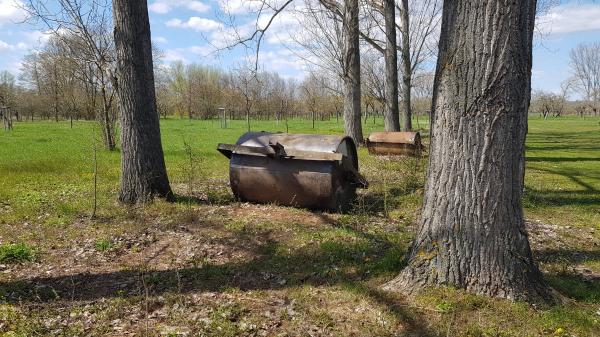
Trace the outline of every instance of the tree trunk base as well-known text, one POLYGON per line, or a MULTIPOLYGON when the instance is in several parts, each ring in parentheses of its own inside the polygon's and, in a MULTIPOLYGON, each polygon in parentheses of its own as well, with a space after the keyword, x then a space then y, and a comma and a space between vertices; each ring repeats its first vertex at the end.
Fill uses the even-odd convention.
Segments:
POLYGON ((413 296, 428 288, 442 286, 450 286, 461 289, 473 294, 516 301, 522 301, 535 304, 549 305, 561 302, 560 294, 550 288, 541 279, 529 280, 524 274, 519 283, 514 280, 499 280, 493 284, 484 284, 477 282, 471 282, 470 284, 460 285, 441 282, 436 282, 428 279, 427 275, 431 276, 433 272, 422 269, 415 269, 414 267, 408 266, 395 278, 382 286, 382 290, 393 292, 400 292, 408 296, 413 296))
POLYGON ((175 202, 175 197, 172 191, 169 186, 163 186, 159 189, 151 192, 145 193, 139 193, 139 191, 144 189, 142 187, 132 190, 123 191, 123 190, 120 191, 118 199, 120 203, 125 204, 131 205, 138 204, 142 204, 152 202, 155 197, 162 198, 169 202, 175 202))

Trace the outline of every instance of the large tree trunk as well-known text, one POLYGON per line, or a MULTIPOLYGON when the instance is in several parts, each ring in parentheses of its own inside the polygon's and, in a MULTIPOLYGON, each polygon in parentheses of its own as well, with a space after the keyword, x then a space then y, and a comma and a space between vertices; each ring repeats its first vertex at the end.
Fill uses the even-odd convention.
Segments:
POLYGON ((386 96, 384 116, 384 127, 386 131, 400 131, 398 93, 397 43, 396 37, 395 4, 395 0, 384 0, 384 8, 386 39, 386 47, 384 55, 385 59, 385 92, 386 96))
POLYGON ((536 1, 479 0, 475 2, 446 0, 444 4, 442 28, 434 89, 430 156, 427 182, 421 224, 408 255, 408 265, 397 278, 386 285, 387 289, 409 292, 428 286, 451 285, 478 294, 535 302, 548 300, 550 296, 541 274, 533 260, 524 223, 521 200, 524 186, 524 153, 531 85, 532 39, 536 1))
POLYGON ((122 167, 121 186, 119 200, 124 203, 148 202, 155 196, 165 197, 169 199, 173 197, 166 171, 160 133, 160 128, 156 105, 154 82, 150 28, 146 0, 113 0, 114 36, 117 58, 117 67, 119 103, 121 118, 122 167))
POLYGON ((343 87, 344 95, 344 119, 345 133, 352 138, 357 145, 361 144, 363 140, 361 114, 361 89, 360 66, 359 33, 359 11, 358 0, 345 0, 343 21, 344 41, 343 61, 344 65, 343 87))
POLYGON ((411 49, 410 51, 410 26, 409 13, 408 0, 401 0, 401 22, 402 44, 402 49, 401 53, 402 57, 403 75, 403 84, 402 88, 403 94, 403 106, 402 131, 412 131, 412 108, 411 104, 412 76, 411 49))

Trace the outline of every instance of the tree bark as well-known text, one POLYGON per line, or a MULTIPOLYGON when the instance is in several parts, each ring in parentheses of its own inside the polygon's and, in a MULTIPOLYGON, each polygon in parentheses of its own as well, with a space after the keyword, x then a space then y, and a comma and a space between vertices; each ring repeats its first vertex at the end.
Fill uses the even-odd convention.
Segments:
POLYGON ((345 0, 343 21, 344 43, 343 57, 344 69, 343 73, 344 109, 344 123, 346 135, 352 138, 357 145, 364 143, 363 142, 361 111, 361 89, 360 66, 359 33, 359 11, 358 0, 345 0))
POLYGON ((412 79, 412 68, 410 42, 410 25, 408 0, 401 0, 401 22, 402 44, 402 51, 401 51, 403 71, 403 82, 402 91, 403 104, 402 131, 412 131, 412 110, 411 101, 412 79))
POLYGON ((386 97, 385 108, 384 125, 385 131, 400 131, 398 95, 398 75, 396 30, 395 13, 395 0, 384 0, 384 10, 386 37, 386 47, 384 55, 385 59, 385 91, 386 97))
POLYGON ((121 165, 122 173, 119 200, 128 204, 149 202, 156 196, 172 199, 173 195, 168 180, 161 141, 159 121, 157 111, 154 84, 150 27, 146 0, 113 0, 114 33, 117 61, 117 91, 119 95, 119 105, 121 117, 121 131, 122 153, 121 165))
POLYGON ((101 88, 102 98, 103 102, 101 127, 103 128, 104 140, 104 144, 107 150, 112 151, 116 150, 116 141, 114 136, 114 132, 112 128, 112 122, 110 116, 110 108, 111 104, 108 97, 105 84, 103 84, 101 88))
POLYGON ((408 265, 397 278, 387 284, 386 289, 410 292, 429 286, 449 285, 479 294, 533 302, 552 300, 541 274, 533 260, 523 219, 522 204, 525 165, 524 156, 527 127, 527 113, 530 102, 532 50, 532 40, 536 1, 479 0, 475 2, 446 0, 444 4, 443 19, 434 89, 428 177, 420 226, 408 255, 408 265))

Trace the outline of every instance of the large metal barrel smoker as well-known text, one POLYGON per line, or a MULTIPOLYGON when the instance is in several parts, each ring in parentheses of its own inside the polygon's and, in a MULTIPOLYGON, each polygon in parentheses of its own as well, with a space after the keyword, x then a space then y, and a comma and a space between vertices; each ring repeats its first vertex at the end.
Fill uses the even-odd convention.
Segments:
POLYGON ((368 188, 368 183, 359 173, 356 146, 351 138, 342 136, 252 132, 248 132, 240 137, 235 144, 218 144, 218 150, 230 159, 230 182, 233 193, 239 200, 262 203, 270 203, 314 209, 324 209, 344 212, 350 208, 356 196, 356 188, 368 188))
POLYGON ((379 155, 391 155, 414 156, 421 156, 424 147, 421 142, 420 132, 373 132, 367 139, 366 143, 370 154, 379 155))

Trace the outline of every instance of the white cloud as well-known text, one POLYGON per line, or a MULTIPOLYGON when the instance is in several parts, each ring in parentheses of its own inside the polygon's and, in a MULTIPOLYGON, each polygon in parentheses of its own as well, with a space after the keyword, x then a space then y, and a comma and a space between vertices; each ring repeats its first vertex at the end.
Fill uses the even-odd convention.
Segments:
POLYGON ((187 21, 183 21, 179 19, 173 19, 166 22, 167 27, 182 28, 187 28, 192 29, 199 32, 208 32, 216 30, 221 28, 222 24, 216 21, 209 19, 197 17, 190 17, 187 21))
MULTIPOLYGON (((293 43, 292 35, 302 31, 303 28, 298 20, 296 13, 290 12, 282 12, 274 19, 265 36, 267 41, 272 44, 293 43)), ((270 16, 262 16, 258 21, 258 26, 262 28, 266 27, 270 19, 270 16)))
POLYGON ((183 54, 184 53, 180 50, 170 49, 165 51, 164 60, 165 61, 169 63, 177 61, 181 61, 182 62, 187 63, 187 60, 183 54))
POLYGON ((174 0, 156 0, 151 4, 149 6, 149 11, 159 14, 164 14, 168 13, 174 9, 179 7, 201 13, 204 13, 210 10, 210 6, 200 1, 174 0))
POLYGON ((0 41, 0 52, 5 51, 11 50, 11 45, 10 45, 7 43, 1 40, 0 41))
POLYGON ((292 73, 295 77, 307 70, 307 64, 291 51, 288 49, 279 48, 266 52, 261 52, 259 55, 259 63, 264 66, 265 70, 278 72, 288 76, 292 73))
POLYGON ((28 48, 27 44, 20 42, 16 44, 10 44, 4 41, 0 40, 0 52, 9 51, 24 50, 28 48))
MULTIPOLYGON (((242 24, 235 27, 236 28, 221 24, 219 28, 214 30, 208 37, 210 44, 217 49, 223 49, 235 45, 241 39, 249 38, 257 29, 264 29, 269 23, 272 16, 268 13, 259 17, 258 20, 254 17, 247 20, 242 24)), ((300 33, 303 28, 298 20, 297 13, 291 9, 290 11, 281 12, 271 23, 262 40, 263 44, 277 45, 294 43, 292 35, 300 33)))
POLYGON ((260 9, 262 0, 218 0, 220 8, 225 12, 229 14, 235 15, 246 14, 256 11, 260 9))
MULTIPOLYGON (((180 61, 184 63, 189 63, 190 59, 203 58, 210 56, 213 51, 212 47, 206 46, 189 46, 191 47, 181 48, 169 49, 165 51, 164 60, 169 63, 176 61, 180 61)), ((203 63, 207 63, 206 61, 201 62, 203 63)))
POLYGON ((186 49, 191 53, 204 57, 208 57, 212 52, 213 50, 211 47, 207 46, 192 46, 186 49))
POLYGON ((0 26, 6 23, 10 23, 22 21, 25 17, 25 13, 21 7, 23 5, 21 1, 17 0, 0 0, 0 26))
POLYGON ((164 44, 168 42, 168 41, 165 37, 159 36, 154 36, 156 37, 152 37, 152 41, 157 43, 164 44))
POLYGON ((150 5, 149 6, 149 11, 159 14, 165 14, 171 11, 171 9, 172 9, 170 5, 166 3, 156 1, 150 5))
POLYGON ((564 34, 588 31, 600 30, 600 4, 567 4, 560 5, 550 9, 549 12, 537 18, 538 22, 538 27, 542 33, 549 34, 564 34))
POLYGON ((207 12, 210 8, 211 7, 199 1, 188 1, 190 2, 186 2, 186 8, 194 11, 202 13, 207 12))
POLYGON ((51 33, 48 31, 24 31, 22 33, 26 41, 28 41, 30 45, 31 44, 41 45, 46 43, 51 37, 51 33))

